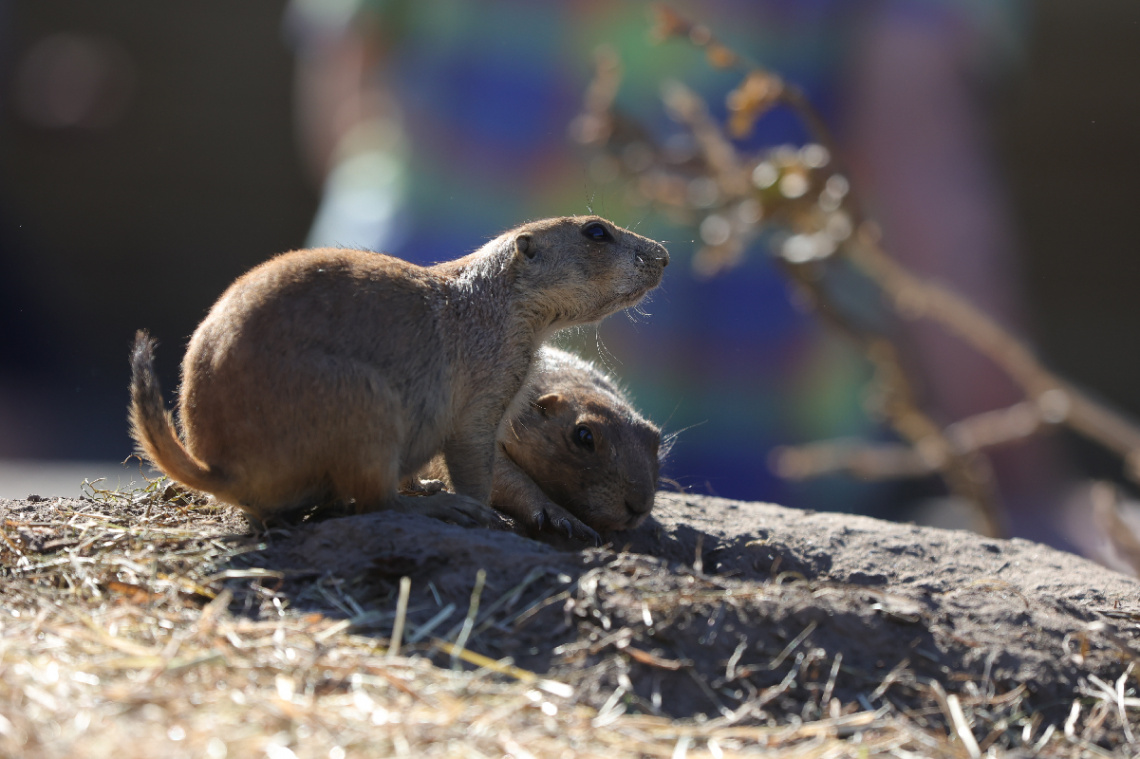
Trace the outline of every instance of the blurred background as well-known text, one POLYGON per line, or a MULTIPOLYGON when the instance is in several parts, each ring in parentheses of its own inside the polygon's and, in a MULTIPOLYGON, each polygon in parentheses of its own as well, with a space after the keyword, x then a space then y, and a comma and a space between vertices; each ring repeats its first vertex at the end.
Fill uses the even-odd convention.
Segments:
MULTIPOLYGON (((617 316, 568 340, 624 380, 644 413, 679 436, 663 474, 688 491, 909 519, 943 494, 936 481, 864 485, 839 477, 795 485, 774 477, 767 462, 772 447, 842 436, 886 437, 862 409, 868 370, 857 351, 805 314, 760 242, 732 270, 709 278, 688 265, 709 234, 639 203, 617 177, 569 138, 601 45, 609 45, 626 69, 617 104, 672 151, 692 150, 660 102, 662 81, 684 81, 723 119, 725 94, 740 77, 708 66, 701 51, 681 43, 653 44, 648 4, 575 0, 563 3, 366 0, 297 0, 240 4, 208 0, 185 6, 133 0, 75 3, 64 0, 0 0, 0 497, 77 495, 82 478, 107 477, 110 486, 139 478, 125 424, 128 350, 135 330, 145 327, 161 341, 157 368, 173 402, 182 350, 206 310, 236 276, 277 252, 320 243, 384 250, 423 264, 455 257, 525 219, 594 211, 667 243, 675 262, 643 315, 617 316)), ((1134 350, 1140 265, 1134 227, 1140 164, 1140 101, 1131 85, 1140 69, 1140 6, 1118 1, 926 2, 726 1, 670 4, 709 25, 723 41, 803 87, 836 133, 853 182, 891 251, 913 269, 952 285, 1031 340, 1049 366, 1129 414, 1140 417, 1140 352, 1134 350)), ((998 460, 1011 533, 1083 550, 1072 534, 1072 484, 1091 477, 1120 479, 1120 462, 1073 438, 1059 436, 998 460)), ((909 336, 928 403, 947 421, 1019 399, 998 372, 950 341, 919 329, 909 336)), ((806 132, 790 114, 776 111, 737 147, 743 152, 805 140, 806 132)))

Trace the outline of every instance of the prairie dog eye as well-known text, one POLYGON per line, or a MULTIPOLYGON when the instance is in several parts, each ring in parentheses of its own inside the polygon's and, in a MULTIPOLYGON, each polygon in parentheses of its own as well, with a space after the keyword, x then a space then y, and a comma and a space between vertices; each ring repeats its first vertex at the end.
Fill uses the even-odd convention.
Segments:
POLYGON ((573 438, 576 444, 585 449, 590 451, 594 451, 594 438, 591 430, 585 425, 579 425, 574 429, 573 438))
POLYGON ((614 241, 614 237, 609 230, 604 224, 595 221, 589 223, 582 227, 581 232, 584 236, 593 241, 606 243, 614 241))

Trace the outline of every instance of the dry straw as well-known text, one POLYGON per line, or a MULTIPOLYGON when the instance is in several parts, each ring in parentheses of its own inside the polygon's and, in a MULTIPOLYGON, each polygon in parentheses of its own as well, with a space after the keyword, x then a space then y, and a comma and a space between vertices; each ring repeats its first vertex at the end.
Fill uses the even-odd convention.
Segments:
MULTIPOLYGON (((686 662, 661 658, 642 631, 611 629, 610 643, 582 639, 577 646, 610 652, 596 668, 564 669, 555 679, 486 657, 460 645, 456 632, 471 646, 491 617, 475 603, 459 629, 439 638, 414 630, 406 616, 406 593, 365 603, 331 595, 329 615, 295 612, 277 591, 285 575, 253 561, 274 535, 249 535, 239 518, 208 506, 188 504, 159 482, 124 494, 91 488, 87 500, 0 503, 0 556, 4 601, 0 616, 0 755, 28 757, 343 757, 350 756, 679 757, 1000 756, 1002 746, 1048 747, 1056 755, 1096 755, 1107 730, 1137 706, 1123 684, 1090 679, 1065 726, 1046 725, 1025 708, 1025 688, 1004 694, 947 695, 941 683, 919 684, 903 663, 849 704, 832 696, 842 660, 824 658, 818 665, 827 682, 820 702, 803 705, 805 719, 774 721, 765 706, 791 694, 812 658, 804 650, 811 626, 777 655, 789 669, 782 682, 711 719, 674 720, 650 714, 619 669, 633 662, 650 670, 690 670, 693 686, 716 696, 718 683, 702 680, 686 662), (382 617, 403 630, 403 640, 364 633, 382 617), (433 665, 432 649, 463 663, 454 669, 433 665), (599 691, 598 683, 615 679, 618 687, 599 691)), ((571 593, 580 605, 605 592, 607 604, 627 604, 652 625, 695 604, 738 601, 711 578, 694 583, 692 594, 659 599, 628 584, 630 572, 617 577, 585 574, 571 593)), ((548 586, 547 603, 570 598, 558 578, 539 572, 521 584, 548 586)), ((534 610, 508 612, 515 623, 534 610)), ((781 592, 777 582, 755 593, 781 592)), ((317 578, 293 578, 302 588, 317 578)))

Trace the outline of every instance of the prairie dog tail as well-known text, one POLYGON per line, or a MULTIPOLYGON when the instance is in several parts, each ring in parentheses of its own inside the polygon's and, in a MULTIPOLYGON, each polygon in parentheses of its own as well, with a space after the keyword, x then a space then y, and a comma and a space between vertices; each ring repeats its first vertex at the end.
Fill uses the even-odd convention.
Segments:
POLYGON ((157 342, 141 329, 137 334, 131 357, 132 374, 129 416, 131 434, 143 456, 159 469, 173 479, 195 490, 216 493, 224 488, 226 481, 222 475, 194 458, 185 448, 176 434, 171 413, 165 407, 153 364, 153 353, 157 342))

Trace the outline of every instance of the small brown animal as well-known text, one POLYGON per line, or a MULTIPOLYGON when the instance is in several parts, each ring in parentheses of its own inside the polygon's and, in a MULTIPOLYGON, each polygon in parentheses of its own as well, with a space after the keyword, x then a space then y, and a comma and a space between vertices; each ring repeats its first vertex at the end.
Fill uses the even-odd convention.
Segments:
MULTIPOLYGON (((153 341, 141 331, 132 358, 131 431, 142 453, 170 478, 239 507, 255 520, 325 501, 353 501, 358 511, 392 508, 434 513, 429 500, 398 496, 398 484, 441 451, 457 494, 476 501, 472 519, 490 500, 496 429, 526 379, 535 353, 548 334, 565 327, 593 322, 637 302, 660 281, 669 254, 662 245, 594 216, 549 219, 526 224, 503 234, 466 257, 425 268, 379 253, 332 248, 285 253, 251 270, 228 288, 193 334, 183 362, 180 401, 181 441, 165 406, 153 370, 153 341)), ((435 515, 454 516, 454 502, 435 515)))
POLYGON ((642 523, 653 508, 660 466, 661 438, 660 429, 637 412, 615 381, 591 363, 569 352, 544 346, 528 381, 521 392, 524 404, 516 404, 514 413, 505 419, 499 430, 492 505, 537 531, 548 525, 571 536, 600 542, 598 531, 630 529, 642 523))

